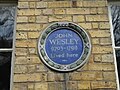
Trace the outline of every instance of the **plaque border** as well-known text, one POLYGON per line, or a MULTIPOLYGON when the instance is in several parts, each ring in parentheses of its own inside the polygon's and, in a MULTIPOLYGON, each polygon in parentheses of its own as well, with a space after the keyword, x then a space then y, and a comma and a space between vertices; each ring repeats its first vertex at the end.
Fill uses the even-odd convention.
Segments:
POLYGON ((72 22, 56 22, 51 24, 40 34, 40 36, 38 42, 38 54, 43 63, 49 67, 50 68, 56 71, 66 72, 73 71, 79 68, 81 69, 88 61, 89 55, 90 57, 91 49, 91 42, 90 38, 88 34, 83 28, 76 24, 72 22), (50 59, 47 54, 45 48, 45 43, 48 36, 48 35, 58 29, 59 27, 59 29, 63 28, 67 28, 76 33, 80 36, 83 42, 83 52, 79 59, 74 62, 75 63, 64 65, 58 64, 54 62, 51 60, 50 59))

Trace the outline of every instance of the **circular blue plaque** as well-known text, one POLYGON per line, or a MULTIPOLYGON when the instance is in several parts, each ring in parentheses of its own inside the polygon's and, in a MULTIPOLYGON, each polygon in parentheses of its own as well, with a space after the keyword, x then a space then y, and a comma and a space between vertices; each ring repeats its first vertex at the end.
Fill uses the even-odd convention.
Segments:
POLYGON ((49 34, 47 38, 46 39, 45 46, 45 50, 47 55, 50 59, 51 60, 56 63, 59 64, 64 65, 71 64, 77 61, 81 56, 83 52, 83 42, 81 37, 75 32, 70 30, 71 29, 64 28, 62 29, 58 29, 49 34))
POLYGON ((44 30, 44 31, 40 36, 38 43, 38 52, 41 59, 46 65, 52 69, 59 71, 67 72, 70 71, 74 70, 83 66, 87 61, 91 51, 91 43, 88 35, 85 31, 84 29, 83 29, 79 26, 73 23, 69 22, 57 22, 52 24, 44 30))

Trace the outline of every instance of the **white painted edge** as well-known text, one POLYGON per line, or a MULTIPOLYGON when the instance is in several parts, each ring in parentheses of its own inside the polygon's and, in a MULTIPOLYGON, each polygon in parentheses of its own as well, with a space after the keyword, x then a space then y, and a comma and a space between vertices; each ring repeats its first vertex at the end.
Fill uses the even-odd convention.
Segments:
POLYGON ((13 6, 15 6, 15 17, 14 24, 13 37, 13 46, 12 57, 11 61, 12 59, 11 64, 11 71, 10 84, 10 90, 13 90, 13 86, 14 82, 13 77, 14 79, 14 72, 15 58, 15 49, 16 35, 16 29, 17 21, 16 23, 17 19, 17 4, 13 6))

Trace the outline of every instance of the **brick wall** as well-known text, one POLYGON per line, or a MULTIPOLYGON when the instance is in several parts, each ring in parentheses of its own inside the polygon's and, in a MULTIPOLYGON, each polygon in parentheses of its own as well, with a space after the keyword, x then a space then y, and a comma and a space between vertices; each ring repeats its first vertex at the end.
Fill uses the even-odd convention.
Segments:
POLYGON ((18 5, 17 21, 16 38, 16 58, 14 67, 14 90, 68 90, 89 90, 93 89, 98 90, 116 90, 116 82, 115 71, 113 55, 111 43, 110 28, 109 23, 107 5, 108 7, 107 0, 70 0, 55 0, 19 0, 18 5), (59 73, 52 71, 45 66, 41 61, 38 56, 37 51, 37 42, 40 34, 45 27, 53 22, 57 22, 55 21, 68 21, 76 23, 82 27, 90 34, 92 43, 92 52, 88 62, 81 71, 80 68, 76 71, 64 74, 65 73, 59 73))

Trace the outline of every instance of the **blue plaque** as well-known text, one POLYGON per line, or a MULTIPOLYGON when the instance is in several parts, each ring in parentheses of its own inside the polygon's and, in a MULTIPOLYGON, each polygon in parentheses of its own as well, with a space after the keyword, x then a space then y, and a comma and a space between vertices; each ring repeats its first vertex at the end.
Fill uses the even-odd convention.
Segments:
POLYGON ((71 29, 64 28, 62 29, 58 29, 49 34, 46 40, 45 45, 45 50, 47 54, 50 59, 51 60, 56 63, 58 64, 65 65, 73 63, 77 61, 81 56, 83 52, 83 42, 81 37, 75 32, 70 30, 71 29))
POLYGON ((38 42, 38 52, 42 61, 49 67, 55 70, 60 71, 65 71, 65 72, 74 70, 83 66, 87 61, 91 51, 91 43, 88 34, 79 26, 73 23, 69 22, 57 22, 52 24, 44 30, 44 31, 40 36, 40 38, 38 42))

